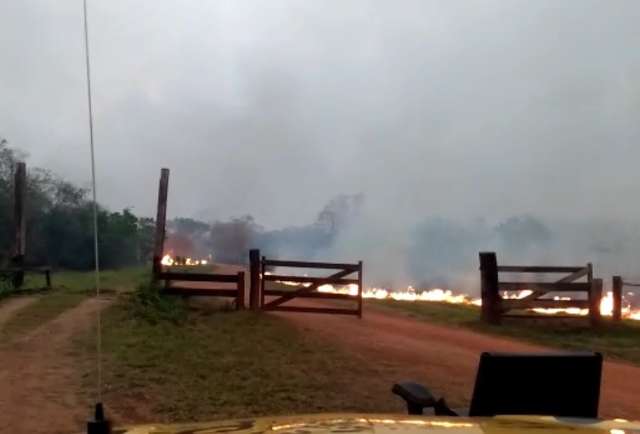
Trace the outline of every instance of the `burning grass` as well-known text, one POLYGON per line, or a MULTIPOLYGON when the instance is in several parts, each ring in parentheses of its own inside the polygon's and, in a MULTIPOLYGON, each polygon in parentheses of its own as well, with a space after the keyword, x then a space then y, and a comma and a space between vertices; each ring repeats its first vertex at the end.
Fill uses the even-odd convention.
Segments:
POLYGON ((602 327, 595 329, 590 327, 586 318, 566 319, 554 319, 546 318, 527 320, 521 319, 505 320, 502 326, 491 326, 481 322, 479 308, 472 305, 439 302, 429 303, 410 303, 393 300, 367 300, 367 306, 404 314, 416 319, 471 329, 485 333, 510 337, 560 349, 600 351, 608 357, 629 361, 640 365, 640 323, 627 319, 618 324, 605 319, 602 327))
MULTIPOLYGON (((481 299, 472 297, 467 294, 437 288, 425 290, 417 290, 410 286, 405 290, 390 290, 382 288, 368 288, 363 291, 363 298, 368 299, 413 302, 441 302, 449 304, 471 306, 481 306, 481 299)), ((533 312, 542 315, 553 315, 564 314, 587 317, 589 313, 588 309, 569 307, 567 308, 537 308, 529 309, 529 313, 533 312)), ((355 296, 359 293, 357 285, 349 285, 342 287, 336 287, 332 285, 323 285, 318 288, 318 292, 346 294, 355 296)), ((636 321, 640 321, 640 309, 636 306, 632 306, 630 302, 623 296, 622 311, 622 318, 636 321)), ((603 296, 600 306, 601 315, 605 317, 613 317, 613 292, 606 292, 603 296)), ((524 289, 519 291, 503 293, 502 297, 508 299, 521 299, 530 295, 533 291, 524 289)), ((571 298, 555 296, 552 300, 571 300, 571 298)), ((280 282, 284 285, 299 286, 296 282, 280 282)))

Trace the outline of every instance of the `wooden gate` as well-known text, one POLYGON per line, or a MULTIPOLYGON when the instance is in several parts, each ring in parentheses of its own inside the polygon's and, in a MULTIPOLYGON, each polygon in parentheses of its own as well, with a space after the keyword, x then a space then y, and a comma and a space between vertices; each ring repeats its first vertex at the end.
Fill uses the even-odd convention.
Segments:
POLYGON ((255 308, 259 305, 262 310, 269 311, 301 312, 314 313, 342 314, 362 316, 362 298, 363 266, 361 261, 357 263, 332 263, 267 259, 266 257, 260 258, 258 251, 254 250, 250 254, 251 261, 252 277, 251 306, 255 308), (312 276, 270 273, 268 270, 274 267, 336 270, 327 276, 312 276), (343 300, 354 302, 352 307, 332 307, 324 305, 314 306, 284 305, 296 299, 343 300), (317 290, 323 285, 333 285, 337 287, 344 287, 351 284, 352 291, 336 292, 325 292, 317 290), (269 288, 267 282, 277 282, 277 288, 269 288))
MULTIPOLYGON (((503 317, 532 317, 532 314, 510 314, 509 311, 529 311, 536 308, 557 309, 577 308, 589 310, 589 316, 593 325, 597 325, 601 321, 600 304, 602 297, 602 279, 593 279, 593 269, 590 263, 583 266, 522 266, 498 265, 495 252, 480 252, 480 259, 482 308, 482 317, 484 321, 498 325, 503 317), (501 281, 498 273, 557 274, 566 274, 561 278, 550 282, 536 281, 501 281), (579 299, 563 297, 545 298, 548 294, 554 292, 571 293, 581 293, 587 296, 579 299), (503 295, 505 291, 517 292, 527 290, 533 291, 524 297, 512 298, 503 295)), ((568 315, 540 315, 535 318, 566 318, 568 315)))

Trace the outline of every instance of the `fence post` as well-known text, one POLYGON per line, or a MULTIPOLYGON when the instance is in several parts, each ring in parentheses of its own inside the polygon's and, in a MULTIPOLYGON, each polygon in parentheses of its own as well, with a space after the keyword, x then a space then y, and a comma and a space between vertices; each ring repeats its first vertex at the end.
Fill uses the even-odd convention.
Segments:
POLYGON ((46 285, 47 289, 51 289, 52 285, 51 276, 51 271, 52 270, 49 269, 45 270, 45 275, 46 285))
POLYGON ((155 282, 157 274, 161 272, 161 262, 163 254, 166 226, 167 197, 168 197, 169 168, 162 168, 159 184, 156 221, 154 250, 153 261, 153 279, 155 282))
POLYGON ((479 252, 481 279, 481 297, 482 301, 481 312, 482 320, 490 324, 500 324, 501 308, 498 280, 497 258, 495 252, 479 252))
POLYGON ((236 310, 243 310, 245 306, 245 273, 241 271, 237 275, 238 280, 237 285, 237 289, 236 310))
POLYGON ((260 274, 259 285, 260 305, 260 309, 263 309, 265 304, 265 281, 264 277, 266 270, 265 265, 266 257, 262 255, 260 262, 260 274))
POLYGON ((358 267, 358 318, 362 318, 363 296, 363 262, 359 260, 358 267))
MULTIPOLYGON (((26 164, 23 162, 18 162, 15 168, 14 187, 14 234, 13 249, 11 257, 11 266, 21 269, 24 265, 26 245, 26 226, 25 213, 26 179, 26 164)), ((20 270, 13 274, 13 286, 17 288, 21 287, 24 281, 24 272, 20 270)))
POLYGON ((591 325, 594 326, 598 326, 601 321, 601 315, 600 308, 602 296, 603 286, 603 279, 594 279, 591 287, 591 291, 589 295, 589 310, 591 325))
POLYGON ((613 321, 621 321, 622 317, 622 299, 623 281, 621 276, 613 276, 612 286, 613 306, 613 321))
POLYGON ((249 251, 250 267, 250 306, 251 310, 259 310, 261 306, 260 305, 260 249, 252 249, 249 251))

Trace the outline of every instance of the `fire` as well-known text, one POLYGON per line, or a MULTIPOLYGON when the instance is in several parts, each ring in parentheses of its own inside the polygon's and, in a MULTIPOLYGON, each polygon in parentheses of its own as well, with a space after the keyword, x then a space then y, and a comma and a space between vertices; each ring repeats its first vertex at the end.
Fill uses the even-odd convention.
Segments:
POLYGON ((209 261, 206 259, 195 259, 188 257, 181 257, 179 256, 173 257, 169 254, 165 254, 161 260, 161 265, 166 266, 203 266, 209 264, 209 261))
MULTIPOLYGON (((413 302, 440 302, 466 305, 481 306, 482 300, 468 295, 438 288, 419 291, 410 286, 403 290, 392 290, 381 288, 368 288, 363 291, 363 298, 367 299, 390 300, 413 302)), ((542 314, 552 315, 561 313, 584 316, 588 315, 588 309, 574 308, 535 308, 531 311, 542 314)), ((347 285, 343 287, 336 287, 327 284, 319 287, 317 292, 357 295, 358 291, 357 285, 347 285)), ((613 292, 607 292, 602 298, 600 309, 602 316, 613 316, 613 292)), ((627 302, 622 308, 622 318, 640 321, 640 309, 634 308, 627 302)), ((531 294, 531 290, 523 290, 518 292, 504 293, 503 297, 509 299, 521 299, 531 294)), ((569 297, 553 297, 557 300, 569 300, 569 297)), ((296 285, 293 281, 286 284, 296 285)))
MULTIPOLYGON (((482 299, 465 294, 439 288, 419 291, 409 285, 405 290, 393 290, 382 288, 368 288, 363 290, 362 298, 366 299, 389 300, 412 302, 434 302, 478 306, 482 305, 482 299)), ((588 309, 574 308, 534 308, 530 311, 546 315, 567 314, 586 317, 589 313, 588 309)), ((325 283, 317 288, 317 292, 343 294, 355 296, 358 294, 358 286, 353 284, 337 287, 325 283)), ((602 316, 613 316, 613 295, 610 291, 605 293, 601 300, 600 311, 602 316)), ((640 308, 633 308, 629 302, 625 304, 623 298, 622 317, 626 319, 640 321, 640 308)), ((530 290, 521 290, 516 292, 503 292, 502 297, 506 299, 523 299, 534 292, 530 290)), ((300 286, 309 287, 311 283, 301 283, 290 281, 281 281, 277 282, 289 286, 300 286)), ((553 300, 571 300, 571 297, 554 297, 553 300)), ((267 270, 264 275, 272 275, 267 270)), ((633 296, 632 292, 627 295, 633 296)))
POLYGON ((166 253, 161 260, 161 265, 166 266, 172 266, 174 262, 172 257, 166 253))

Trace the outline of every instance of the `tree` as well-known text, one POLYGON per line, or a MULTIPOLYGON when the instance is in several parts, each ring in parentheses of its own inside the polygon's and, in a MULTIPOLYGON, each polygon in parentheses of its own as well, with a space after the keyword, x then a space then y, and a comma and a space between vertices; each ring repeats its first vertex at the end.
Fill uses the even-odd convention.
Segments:
POLYGON ((551 239, 551 231, 539 220, 531 216, 519 216, 512 217, 497 226, 495 230, 501 242, 508 251, 522 253, 532 248, 546 246, 551 239))
POLYGON ((243 264, 247 262, 248 258, 248 250, 251 248, 259 229, 252 216, 248 215, 242 217, 233 219, 227 222, 222 222, 218 221, 212 224, 208 243, 213 252, 214 258, 217 262, 235 264, 243 264))
POLYGON ((140 264, 146 264, 152 260, 155 237, 155 222, 154 218, 142 217, 138 218, 137 225, 138 243, 137 250, 138 256, 136 261, 140 264))
MULTIPOLYGON (((57 267, 77 269, 91 269, 94 265, 93 206, 87 197, 87 190, 66 181, 48 170, 37 168, 30 168, 27 175, 26 209, 27 233, 26 262, 32 264, 49 264, 57 267)), ((128 208, 120 212, 111 212, 98 206, 99 249, 102 267, 109 268, 145 263, 149 258, 153 243, 153 220, 148 218, 138 219, 128 208)), ((12 238, 11 229, 12 225, 13 177, 16 162, 24 156, 8 146, 6 140, 0 139, 0 260, 6 261, 11 247, 12 238)))

